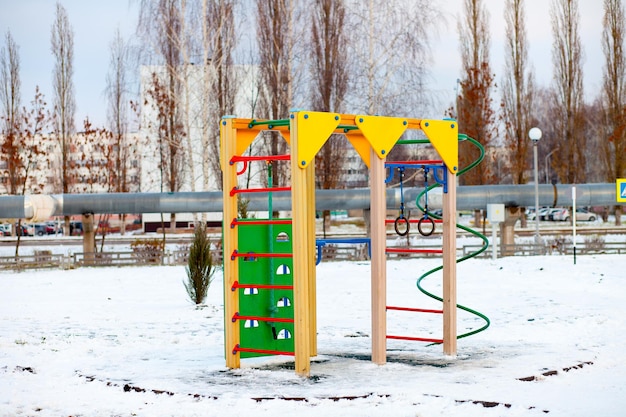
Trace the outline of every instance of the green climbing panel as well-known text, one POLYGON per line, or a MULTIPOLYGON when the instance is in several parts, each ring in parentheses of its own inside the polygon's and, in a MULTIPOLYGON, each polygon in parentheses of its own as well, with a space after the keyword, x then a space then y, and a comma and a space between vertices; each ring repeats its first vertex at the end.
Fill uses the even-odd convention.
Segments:
MULTIPOLYGON (((294 352, 294 323, 253 320, 240 320, 240 346, 245 348, 285 352, 294 352)), ((239 289, 239 316, 245 316, 293 319, 294 315, 293 302, 293 291, 289 289, 277 289, 252 288, 248 289, 239 289)), ((292 226, 282 225, 238 225, 239 253, 280 254, 292 254, 292 226)), ((293 285, 293 258, 267 257, 239 257, 239 283, 243 285, 293 285)), ((240 352, 241 358, 267 356, 269 353, 249 352, 240 352)))

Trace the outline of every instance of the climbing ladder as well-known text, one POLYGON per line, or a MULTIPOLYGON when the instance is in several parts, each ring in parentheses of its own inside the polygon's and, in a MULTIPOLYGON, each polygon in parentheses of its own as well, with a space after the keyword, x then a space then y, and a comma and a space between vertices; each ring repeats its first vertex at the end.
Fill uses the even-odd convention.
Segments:
MULTIPOLYGON (((385 167, 389 169, 389 174, 384 182, 390 183, 394 176, 394 171, 398 170, 400 177, 400 184, 401 200, 400 215, 394 220, 388 219, 384 220, 386 224, 394 224, 397 235, 404 236, 408 235, 411 224, 417 224, 419 233, 424 236, 429 236, 434 232, 435 224, 442 223, 441 219, 436 219, 431 217, 427 209, 424 210, 424 214, 419 218, 412 219, 404 217, 404 198, 402 186, 404 170, 409 169, 422 170, 425 172, 426 186, 428 185, 427 180, 428 171, 433 171, 433 176, 436 182, 444 187, 444 189, 447 193, 447 168, 442 160, 419 160, 415 161, 397 161, 385 163, 385 167), (399 231, 398 226, 398 222, 406 222, 406 229, 399 231), (425 221, 428 225, 426 231, 422 230, 422 225, 425 221)), ((429 249, 405 247, 386 247, 385 254, 403 254, 407 255, 428 253, 433 254, 443 254, 443 248, 429 248, 429 249)), ((393 311, 413 313, 443 314, 443 309, 430 309, 390 305, 386 305, 386 311, 393 311)), ((438 343, 443 343, 443 338, 422 337, 399 335, 395 335, 387 333, 386 339, 391 340, 399 340, 438 343)))
POLYGON ((239 219, 235 223, 238 228, 239 248, 231 254, 231 261, 238 257, 239 269, 239 278, 231 287, 231 291, 239 291, 239 303, 237 311, 231 318, 232 322, 239 321, 240 342, 231 348, 233 354, 240 352, 241 358, 245 358, 269 355, 294 355, 293 333, 293 294, 291 225, 289 220, 267 220, 263 221, 239 219))

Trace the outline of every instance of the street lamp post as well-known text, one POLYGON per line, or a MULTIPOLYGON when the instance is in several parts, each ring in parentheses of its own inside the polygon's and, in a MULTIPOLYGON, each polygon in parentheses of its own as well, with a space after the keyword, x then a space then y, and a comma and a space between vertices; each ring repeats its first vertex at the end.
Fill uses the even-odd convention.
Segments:
POLYGON ((551 155, 558 150, 558 146, 557 148, 548 153, 548 154, 545 158, 545 167, 546 173, 545 171, 546 179, 546 184, 549 184, 549 169, 548 162, 551 155))
POLYGON ((534 127, 529 130, 528 134, 533 143, 534 165, 534 171, 535 193, 535 240, 538 245, 540 243, 539 226, 539 208, 538 185, 538 153, 537 149, 538 141, 541 139, 542 133, 540 129, 536 127, 534 127))

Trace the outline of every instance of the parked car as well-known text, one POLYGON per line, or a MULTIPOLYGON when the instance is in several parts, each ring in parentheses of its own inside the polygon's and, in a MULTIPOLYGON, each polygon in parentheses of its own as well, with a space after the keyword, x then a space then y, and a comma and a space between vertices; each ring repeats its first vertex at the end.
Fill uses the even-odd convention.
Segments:
POLYGON ((583 208, 577 208, 576 211, 576 221, 587 221, 592 222, 596 220, 598 216, 594 213, 587 210, 583 208))
POLYGON ((4 223, 0 224, 0 236, 11 236, 12 232, 12 229, 10 224, 8 223, 4 223))
POLYGON ((49 221, 45 223, 47 224, 46 225, 52 228, 53 232, 51 233, 56 234, 62 234, 63 232, 63 228, 61 223, 59 222, 53 221, 49 221))
POLYGON ((548 216, 548 220, 553 221, 565 221, 569 220, 569 210, 565 208, 552 208, 554 209, 550 209, 548 216))
POLYGON ((18 229, 18 224, 16 223, 15 225, 17 232, 18 235, 23 236, 34 236, 35 234, 34 226, 30 224, 28 224, 22 223, 18 229))
POLYGON ((80 221, 71 221, 70 224, 70 236, 83 235, 83 223, 80 221))
MULTIPOLYGON (((549 208, 539 208, 539 219, 542 220, 546 220, 546 216, 548 212, 549 208)), ((531 209, 528 209, 527 219, 530 220, 535 220, 536 216, 536 214, 534 208, 529 208, 531 209)))
MULTIPOLYGON (((583 208, 576 208, 576 221, 589 221, 591 222, 597 220, 597 215, 594 213, 587 210, 583 208)), ((564 221, 570 221, 571 217, 570 211, 568 209, 564 209, 564 213, 559 216, 557 220, 564 221)))
POLYGON ((46 235, 55 234, 55 228, 51 226, 46 223, 36 223, 38 224, 34 224, 34 233, 38 236, 42 236, 46 235))

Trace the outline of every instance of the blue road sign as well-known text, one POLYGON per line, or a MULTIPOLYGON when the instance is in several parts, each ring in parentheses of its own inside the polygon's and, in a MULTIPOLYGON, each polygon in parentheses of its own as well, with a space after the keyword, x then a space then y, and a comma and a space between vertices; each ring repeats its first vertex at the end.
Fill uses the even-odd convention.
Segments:
POLYGON ((617 186, 616 190, 617 198, 617 202, 619 202, 626 203, 626 178, 624 179, 617 179, 616 186, 617 186))

